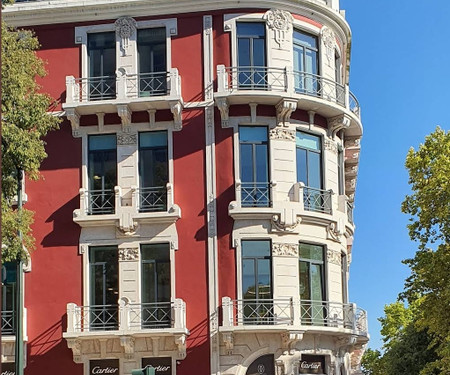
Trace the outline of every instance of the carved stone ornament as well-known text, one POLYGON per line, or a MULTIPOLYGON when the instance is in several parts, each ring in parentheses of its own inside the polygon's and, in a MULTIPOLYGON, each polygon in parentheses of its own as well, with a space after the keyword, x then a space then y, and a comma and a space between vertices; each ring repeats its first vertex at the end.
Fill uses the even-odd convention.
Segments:
POLYGON ((334 51, 336 44, 336 38, 334 32, 329 28, 325 26, 324 26, 321 31, 321 38, 326 49, 326 55, 329 62, 331 62, 334 57, 334 51))
POLYGON ((137 134, 122 133, 118 133, 117 136, 117 145, 122 145, 120 146, 127 145, 133 145, 137 144, 137 134))
POLYGON ((138 248, 120 248, 119 251, 119 260, 122 261, 133 261, 138 260, 139 254, 139 252, 138 248))
POLYGON ((270 139, 273 140, 278 140, 295 141, 296 139, 296 135, 294 130, 285 129, 283 128, 277 127, 271 130, 270 131, 270 139))
POLYGON ((272 248, 272 255, 275 256, 289 256, 298 257, 299 253, 298 245, 296 244, 277 243, 273 243, 272 248))
POLYGON ((327 260, 329 263, 341 266, 341 259, 342 261, 341 255, 339 252, 328 249, 327 252, 327 260))
POLYGON ((291 115, 297 108, 297 100, 287 99, 283 99, 276 105, 277 121, 278 124, 282 124, 287 127, 287 124, 290 120, 291 115))
POLYGON ((351 119, 348 115, 344 114, 328 119, 329 136, 333 138, 333 140, 337 132, 343 129, 347 129, 350 127, 351 123, 351 119))
POLYGON ((294 232, 296 228, 300 223, 301 219, 297 218, 294 222, 290 223, 284 222, 281 217, 280 215, 273 215, 271 222, 272 224, 272 231, 279 232, 294 232))
POLYGON ((125 354, 125 358, 127 359, 131 359, 134 357, 135 345, 135 338, 128 336, 123 336, 121 337, 120 338, 120 343, 123 348, 124 348, 125 354))
POLYGON ((327 238, 339 243, 341 242, 341 237, 343 234, 342 230, 341 229, 342 225, 339 225, 335 222, 331 222, 327 227, 327 238))
POLYGON ((325 139, 325 149, 330 151, 337 156, 338 150, 336 142, 332 141, 327 139, 326 141, 325 139))
POLYGON ((286 42, 290 31, 292 27, 293 18, 291 14, 287 11, 282 10, 278 9, 271 9, 266 12, 263 18, 265 19, 269 28, 273 30, 274 34, 275 41, 281 46, 284 42, 286 42))
POLYGON ((227 128, 229 125, 229 107, 228 102, 226 98, 217 98, 216 101, 217 106, 220 112, 221 118, 221 124, 223 128, 227 128))
POLYGON ((73 359, 75 363, 82 363, 81 356, 81 340, 77 339, 68 339, 67 342, 68 348, 72 350, 73 354, 73 359))
POLYGON ((222 338, 225 345, 226 353, 229 355, 231 355, 233 351, 234 343, 234 336, 232 332, 223 332, 222 334, 222 338))
POLYGON ((129 46, 129 40, 131 36, 135 33, 137 25, 136 21, 130 17, 123 17, 118 19, 117 19, 115 23, 116 33, 121 40, 121 47, 123 52, 126 57, 127 54, 127 50, 129 46))

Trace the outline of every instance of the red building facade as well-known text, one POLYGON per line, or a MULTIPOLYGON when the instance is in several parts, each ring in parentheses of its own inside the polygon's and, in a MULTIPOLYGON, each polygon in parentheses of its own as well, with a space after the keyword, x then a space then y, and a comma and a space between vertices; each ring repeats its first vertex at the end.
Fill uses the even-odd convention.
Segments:
MULTIPOLYGON (((61 127, 46 138, 48 157, 43 163, 41 180, 26 183, 27 208, 37 212, 33 229, 37 246, 25 275, 24 305, 26 309, 26 375, 62 371, 68 374, 130 374, 133 369, 153 365, 157 374, 359 374, 359 357, 368 338, 366 313, 348 301, 347 284, 354 228, 352 206, 362 129, 359 104, 348 89, 350 30, 335 0, 207 2, 187 1, 53 1, 19 2, 4 10, 4 19, 11 25, 33 29, 42 45, 38 55, 47 62, 48 75, 41 82, 44 91, 56 98, 60 104, 54 114, 62 117, 61 127)), ((2 335, 3 363, 13 363, 14 337, 2 335)))

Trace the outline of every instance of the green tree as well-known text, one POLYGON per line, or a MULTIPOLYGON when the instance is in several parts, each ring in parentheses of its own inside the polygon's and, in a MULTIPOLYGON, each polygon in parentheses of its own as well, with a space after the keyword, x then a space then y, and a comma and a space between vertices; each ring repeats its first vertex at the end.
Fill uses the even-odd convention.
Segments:
POLYGON ((39 168, 42 161, 46 156, 44 137, 51 129, 57 129, 60 119, 48 113, 53 101, 48 95, 40 92, 40 86, 36 83, 36 78, 45 76, 44 62, 37 57, 36 51, 39 47, 38 41, 31 31, 11 29, 2 23, 1 47, 2 101, 2 205, 2 256, 5 261, 16 259, 23 254, 23 245, 29 250, 35 248, 30 226, 33 221, 33 213, 28 210, 24 209, 19 213, 14 206, 14 197, 16 193, 18 169, 24 171, 30 179, 35 179, 39 178, 39 168), (19 229, 23 235, 23 241, 19 239, 18 234, 19 229))

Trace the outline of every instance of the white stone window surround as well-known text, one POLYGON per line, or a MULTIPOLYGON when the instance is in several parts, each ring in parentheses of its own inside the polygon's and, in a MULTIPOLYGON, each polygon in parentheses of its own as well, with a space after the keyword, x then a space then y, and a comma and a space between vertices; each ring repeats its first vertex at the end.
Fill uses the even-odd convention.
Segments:
MULTIPOLYGON (((81 77, 88 77, 89 75, 87 42, 88 38, 88 34, 92 33, 109 32, 115 32, 116 28, 114 23, 107 23, 109 24, 92 25, 79 27, 75 27, 75 44, 81 44, 81 77)), ((166 19, 142 21, 136 21, 137 29, 143 29, 165 27, 166 31, 166 55, 167 71, 170 71, 171 67, 171 37, 177 35, 177 19, 175 18, 166 19)), ((131 44, 130 48, 133 59, 133 68, 126 73, 133 74, 137 73, 138 65, 138 59, 136 37, 136 33, 134 33, 131 38, 131 44)), ((122 54, 120 46, 120 38, 116 33, 116 70, 120 68, 119 64, 122 54)))
MULTIPOLYGON (((175 255, 177 238, 172 238, 168 241, 167 236, 161 237, 156 236, 150 240, 135 241, 131 242, 126 242, 115 240, 102 240, 80 243, 80 252, 83 258, 83 306, 90 306, 90 270, 89 253, 91 248, 105 246, 113 246, 117 248, 117 251, 124 248, 130 248, 137 249, 137 257, 133 261, 138 263, 136 279, 137 280, 138 290, 136 290, 137 300, 130 302, 133 303, 141 303, 142 287, 141 282, 142 278, 141 255, 141 245, 152 244, 168 244, 170 254, 171 298, 171 302, 174 302, 176 289, 175 255)), ((119 292, 118 299, 123 298, 123 291, 124 287, 123 282, 123 271, 120 266, 121 260, 118 258, 119 266, 119 292)))

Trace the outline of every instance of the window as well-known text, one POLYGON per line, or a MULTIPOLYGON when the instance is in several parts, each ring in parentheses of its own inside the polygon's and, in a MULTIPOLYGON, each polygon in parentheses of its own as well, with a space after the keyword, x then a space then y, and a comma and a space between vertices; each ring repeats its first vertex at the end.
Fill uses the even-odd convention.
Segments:
POLYGON ((339 195, 341 195, 345 194, 345 186, 344 165, 344 152, 341 148, 340 150, 339 148, 337 158, 338 178, 338 191, 339 195))
POLYGON ((139 200, 139 208, 141 212, 163 211, 167 210, 167 190, 166 186, 168 182, 168 152, 167 131, 160 131, 158 132, 147 132, 139 134, 139 175, 140 179, 139 200))
POLYGON ((237 37, 238 59, 238 80, 240 89, 256 89, 266 87, 267 80, 266 75, 266 62, 265 39, 265 23, 237 23, 237 37))
POLYGON ((324 325, 324 302, 325 298, 324 275, 324 246, 300 243, 299 248, 299 274, 300 288, 301 310, 302 324, 324 325))
POLYGON ((242 295, 244 302, 243 319, 245 324, 259 324, 270 323, 273 319, 272 288, 271 242, 266 240, 244 240, 242 243, 242 295))
POLYGON ((89 76, 88 80, 89 94, 89 100, 97 100, 112 99, 116 97, 116 78, 115 74, 116 68, 116 53, 115 32, 102 32, 100 33, 92 33, 88 34, 88 62, 89 76))
POLYGON ((309 95, 314 95, 319 94, 320 88, 320 82, 318 78, 318 47, 317 38, 314 36, 294 30, 293 36, 294 42, 293 48, 294 54, 295 90, 300 93, 305 93, 309 95))
POLYGON ((90 283, 90 299, 89 314, 90 330, 114 330, 118 329, 118 296, 119 292, 118 283, 118 250, 116 246, 106 246, 102 247, 92 247, 89 249, 90 283))
POLYGON ((142 328, 162 328, 171 326, 171 281, 170 258, 170 249, 168 244, 150 244, 141 246, 141 263, 142 293, 141 297, 142 305, 142 328))
POLYGON ((159 28, 139 29, 137 32, 137 44, 139 67, 139 96, 167 95, 167 74, 166 51, 166 28, 159 28))
POLYGON ((241 192, 241 205, 247 207, 268 207, 270 203, 269 176, 268 147, 268 136, 266 127, 253 127, 243 126, 239 128, 240 154, 240 164, 241 192))
POLYGON ((117 163, 116 134, 110 134, 108 135, 101 135, 89 136, 88 168, 89 190, 89 201, 88 214, 109 214, 114 213, 115 206, 114 193, 114 188, 117 184, 117 163))
POLYGON ((14 320, 15 312, 16 284, 17 264, 14 262, 5 262, 2 267, 2 275, 4 279, 2 286, 2 299, 1 322, 1 329, 2 335, 15 335, 15 318, 14 320))

